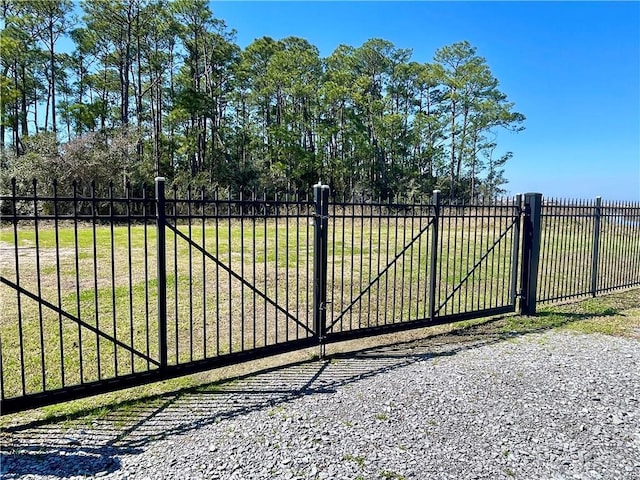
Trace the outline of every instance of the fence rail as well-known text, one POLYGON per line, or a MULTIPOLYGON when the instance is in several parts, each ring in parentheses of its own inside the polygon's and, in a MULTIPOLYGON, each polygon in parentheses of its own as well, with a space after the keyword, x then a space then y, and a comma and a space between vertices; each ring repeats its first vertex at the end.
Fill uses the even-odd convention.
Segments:
POLYGON ((498 202, 449 205, 441 203, 437 191, 429 203, 332 202, 327 186, 315 185, 312 198, 289 194, 268 199, 264 194, 206 196, 202 190, 166 188, 159 178, 154 188, 115 197, 113 188, 80 192, 74 187, 69 195, 59 195, 55 182, 44 196, 35 181, 29 192, 18 192, 15 183, 8 195, 0 196, 0 272, 0 394, 2 414, 171 377, 272 354, 373 334, 508 312, 535 313, 536 302, 550 302, 640 285, 640 205, 589 201, 542 200, 541 194, 529 194, 498 202))

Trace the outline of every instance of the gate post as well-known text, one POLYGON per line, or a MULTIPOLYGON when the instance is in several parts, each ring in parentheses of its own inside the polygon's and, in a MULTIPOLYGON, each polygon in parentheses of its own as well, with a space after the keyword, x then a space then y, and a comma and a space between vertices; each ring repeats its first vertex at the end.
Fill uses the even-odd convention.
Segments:
POLYGON ((324 343, 326 335, 327 274, 328 214, 329 185, 322 185, 320 182, 314 186, 314 202, 315 206, 314 223, 314 272, 313 305, 314 331, 318 339, 320 348, 320 357, 324 357, 324 343))
POLYGON ((166 250, 165 227, 166 220, 165 199, 165 177, 155 177, 155 184, 156 204, 157 254, 156 259, 157 263, 158 313, 158 332, 160 365, 160 369, 164 369, 168 364, 167 341, 167 322, 166 275, 166 250))
POLYGON ((436 285, 437 253, 439 238, 440 199, 440 190, 434 190, 433 192, 432 201, 434 209, 433 229, 432 233, 431 244, 430 280, 429 291, 429 319, 433 321, 436 313, 435 296, 436 285))
POLYGON ((535 315, 536 311, 536 300, 537 282, 540 250, 541 228, 541 217, 542 193, 525 193, 524 199, 523 236, 522 254, 521 283, 521 298, 518 312, 522 315, 535 315))
POLYGON ((599 251, 600 235, 601 211, 601 198, 599 195, 596 199, 594 215, 593 245, 592 248, 591 277, 591 293, 592 297, 596 297, 598 273, 599 251))

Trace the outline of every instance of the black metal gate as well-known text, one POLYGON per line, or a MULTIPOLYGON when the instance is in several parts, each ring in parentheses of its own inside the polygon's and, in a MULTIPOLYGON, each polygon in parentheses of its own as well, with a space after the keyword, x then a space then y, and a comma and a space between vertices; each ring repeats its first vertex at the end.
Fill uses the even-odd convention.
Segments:
POLYGON ((155 196, 143 191, 134 196, 129 186, 119 198, 113 190, 81 192, 75 184, 67 195, 60 195, 55 184, 47 196, 38 192, 36 182, 28 194, 18 194, 14 183, 11 195, 0 197, 8 214, 2 217, 0 284, 3 306, 0 315, 0 386, 2 414, 163 379, 278 353, 345 339, 514 311, 519 296, 523 313, 535 312, 536 230, 539 238, 539 197, 528 196, 491 204, 441 205, 437 191, 429 203, 331 202, 327 185, 315 185, 312 199, 289 195, 271 198, 255 193, 236 195, 173 189, 165 193, 164 179, 156 179, 155 196), (520 292, 516 278, 521 264, 520 292))
POLYGON ((49 196, 38 193, 36 182, 29 195, 19 195, 14 184, 12 194, 2 198, 12 213, 0 220, 12 230, 3 232, 0 283, 3 308, 0 314, 0 388, 2 414, 141 384, 318 344, 313 317, 313 200, 287 195, 268 199, 265 195, 205 197, 204 192, 178 192, 176 188, 165 195, 164 179, 157 179, 155 197, 144 194, 134 200, 128 187, 124 198, 115 196, 113 186, 102 196, 94 189, 83 196, 74 185, 72 195, 59 195, 55 187, 49 196))
POLYGON ((437 324, 515 311, 517 295, 517 269, 520 246, 521 196, 500 203, 442 206, 436 191, 430 204, 334 203, 330 205, 332 225, 329 241, 330 256, 327 265, 329 279, 327 341, 333 341, 382 332, 437 324))

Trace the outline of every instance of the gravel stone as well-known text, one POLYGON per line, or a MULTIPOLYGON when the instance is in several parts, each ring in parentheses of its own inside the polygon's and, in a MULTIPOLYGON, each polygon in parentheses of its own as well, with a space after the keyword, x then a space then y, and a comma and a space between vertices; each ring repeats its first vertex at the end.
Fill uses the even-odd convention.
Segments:
POLYGON ((214 390, 166 396, 131 409, 111 412, 104 419, 74 420, 71 426, 53 423, 11 428, 3 433, 1 473, 4 479, 100 478, 105 479, 426 479, 640 479, 640 341, 608 336, 551 331, 540 334, 463 340, 454 344, 433 339, 386 347, 266 371, 214 390))

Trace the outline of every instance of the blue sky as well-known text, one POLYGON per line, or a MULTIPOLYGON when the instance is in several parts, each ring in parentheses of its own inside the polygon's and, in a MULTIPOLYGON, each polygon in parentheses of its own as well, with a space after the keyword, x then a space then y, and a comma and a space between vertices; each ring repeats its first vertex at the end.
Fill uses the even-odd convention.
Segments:
POLYGON ((215 16, 237 31, 236 41, 242 49, 259 37, 270 36, 276 39, 298 35, 318 47, 322 56, 328 56, 340 43, 358 47, 368 39, 376 37, 391 41, 397 48, 412 48, 414 61, 431 62, 436 48, 467 39, 487 61, 503 90, 516 105, 515 110, 527 115, 526 131, 516 134, 501 131, 498 135, 499 149, 515 153, 506 170, 508 193, 539 191, 547 197, 592 198, 600 194, 606 200, 640 200, 640 2, 634 2, 316 2, 274 2, 212 1, 211 6, 215 16))

